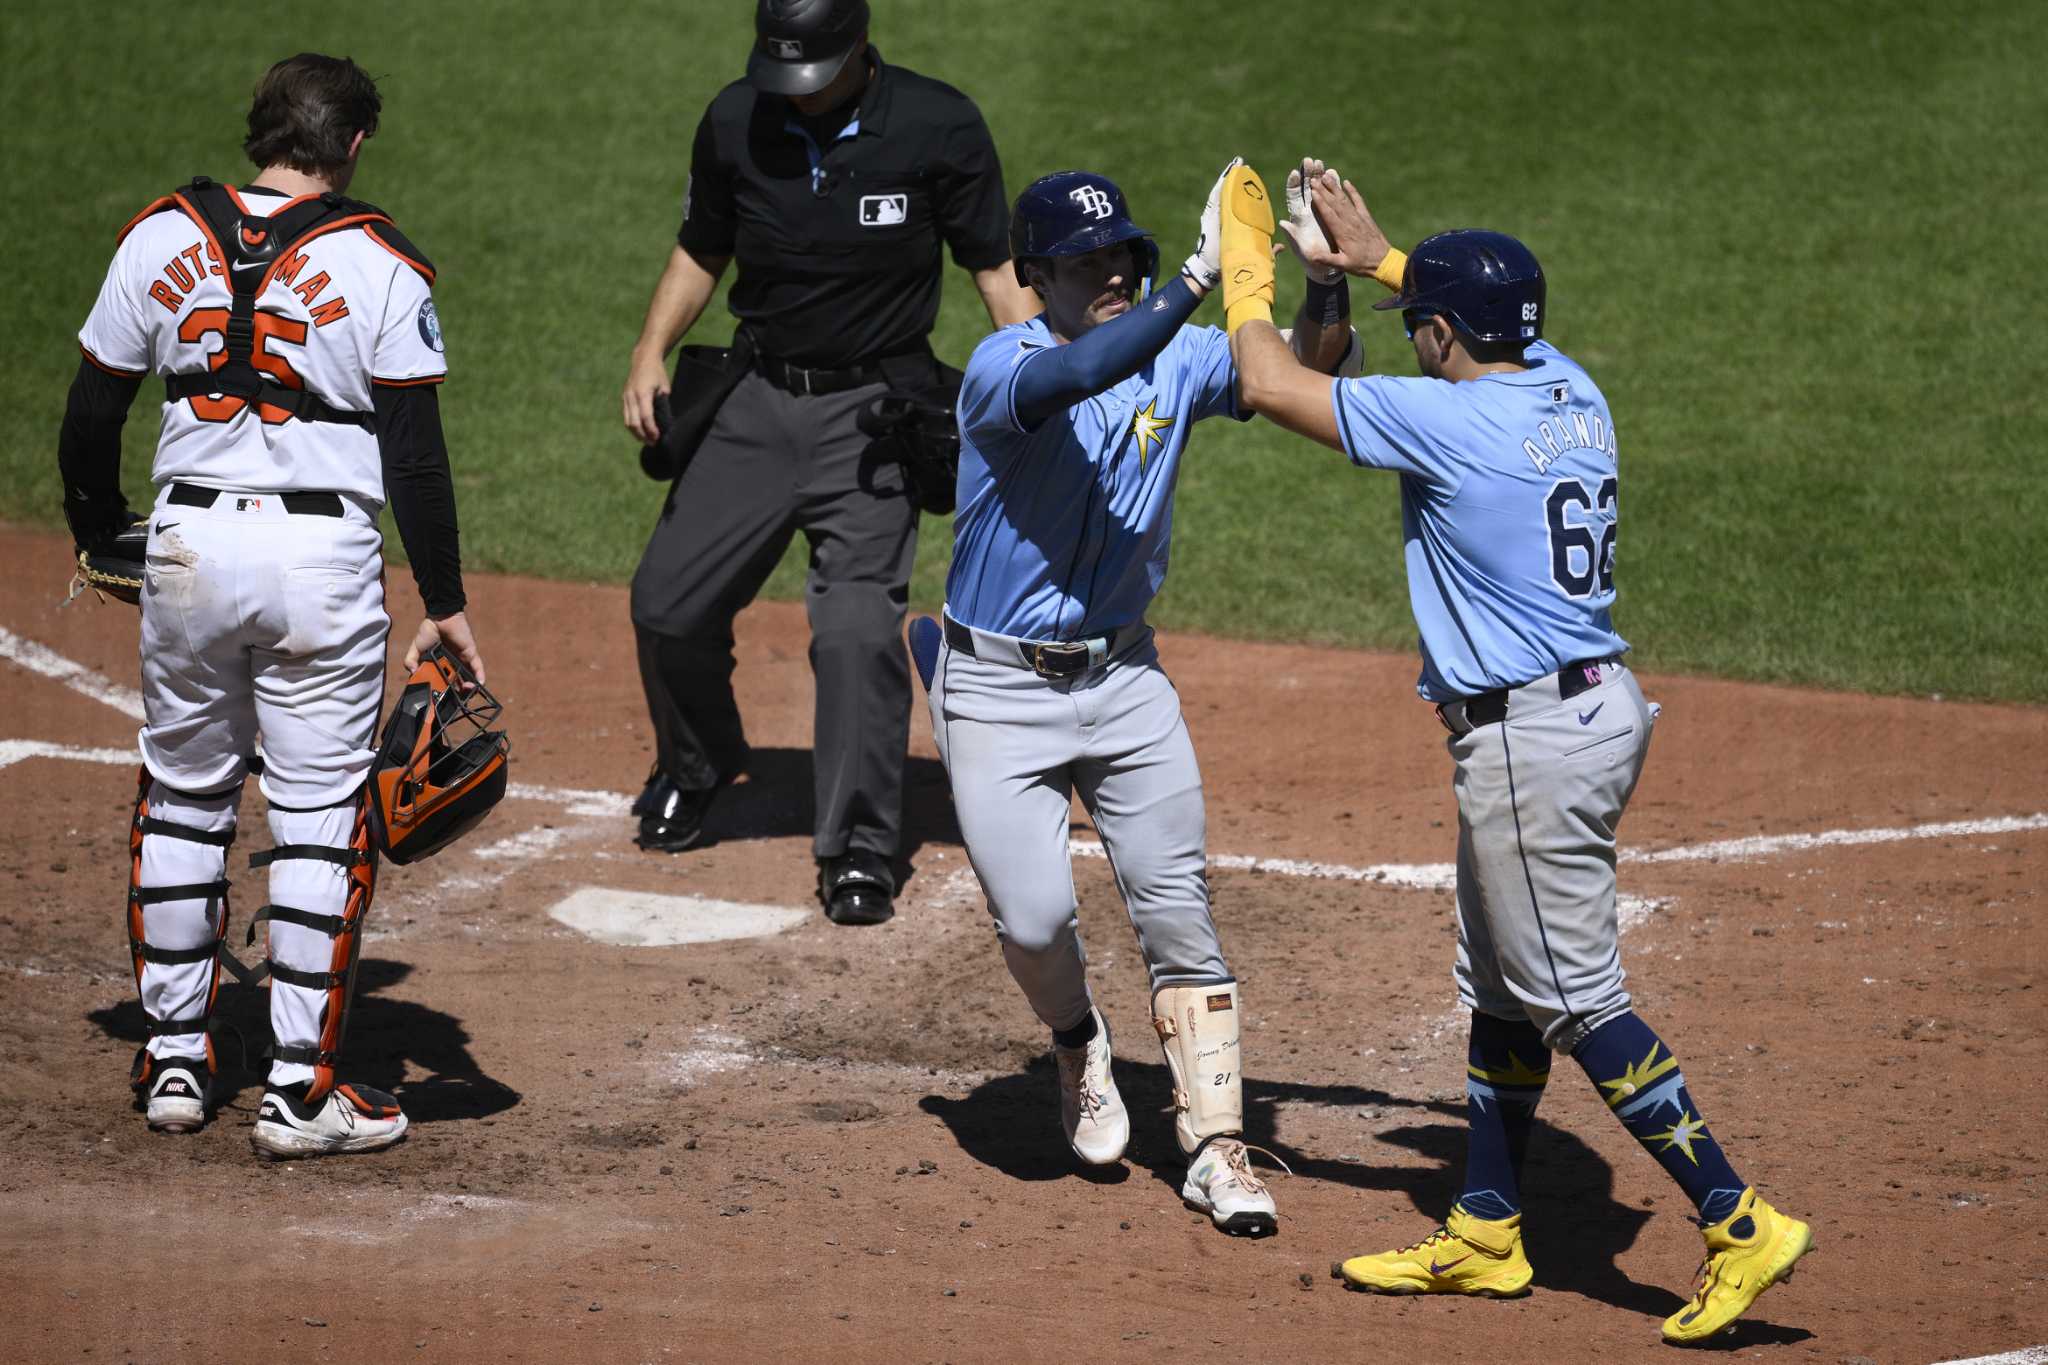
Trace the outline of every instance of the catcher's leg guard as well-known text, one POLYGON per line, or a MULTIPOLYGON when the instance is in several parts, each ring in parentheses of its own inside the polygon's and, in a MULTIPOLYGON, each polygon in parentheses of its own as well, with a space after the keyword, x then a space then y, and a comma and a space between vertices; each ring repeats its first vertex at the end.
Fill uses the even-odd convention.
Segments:
POLYGON ((1243 1114, 1238 993, 1234 980, 1210 984, 1172 985, 1158 988, 1153 995, 1153 1020, 1172 1079, 1176 1138, 1184 1154, 1194 1156, 1207 1138, 1243 1132, 1243 1114))
POLYGON ((233 841, 240 786, 211 793, 182 793, 154 779, 146 768, 141 771, 130 831, 131 873, 127 920, 129 946, 149 1034, 132 1067, 130 1080, 144 1096, 152 1127, 185 1132, 204 1123, 207 1086, 215 1068, 209 1025, 218 992, 220 951, 228 920, 226 854, 233 841), (186 1079, 168 1076, 160 1060, 183 1060, 186 1079), (190 1080, 198 1080, 200 1093, 193 1095, 190 1080))
POLYGON ((318 810, 295 810, 272 806, 267 817, 276 846, 251 858, 251 867, 268 867, 271 899, 251 920, 248 939, 253 942, 257 923, 268 922, 267 967, 272 980, 271 1015, 274 1040, 270 1086, 289 1086, 311 1081, 306 1099, 317 1102, 335 1086, 334 1066, 342 1046, 347 1013, 352 996, 361 930, 375 890, 376 858, 369 834, 366 788, 345 804, 318 810))

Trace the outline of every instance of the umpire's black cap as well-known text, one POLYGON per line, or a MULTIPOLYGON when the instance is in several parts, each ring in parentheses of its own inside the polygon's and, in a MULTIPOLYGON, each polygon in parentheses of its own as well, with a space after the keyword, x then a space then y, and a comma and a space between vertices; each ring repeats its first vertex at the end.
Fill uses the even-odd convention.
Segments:
POLYGON ((813 94, 830 84, 867 31, 870 15, 867 0, 758 0, 756 18, 757 40, 747 65, 747 77, 756 88, 775 95, 796 96, 813 94))

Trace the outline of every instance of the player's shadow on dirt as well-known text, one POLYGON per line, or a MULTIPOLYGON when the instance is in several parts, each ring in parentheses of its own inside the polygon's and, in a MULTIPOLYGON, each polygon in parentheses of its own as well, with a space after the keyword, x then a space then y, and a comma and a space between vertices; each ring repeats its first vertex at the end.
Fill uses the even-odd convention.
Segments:
MULTIPOLYGON (((468 1050, 469 1036, 457 1017, 414 1002, 389 998, 378 993, 412 973, 410 964, 367 957, 359 963, 356 995, 348 1020, 341 1078, 394 1094, 414 1124, 481 1118, 502 1112, 520 1103, 521 1094, 484 1073, 468 1050), (416 1081, 403 1081, 408 1061, 428 1075, 416 1081)), ((217 1103, 222 1109, 240 1107, 244 1090, 258 1096, 269 1066, 261 1054, 270 1039, 267 992, 230 983, 222 992, 216 1012, 217 1103)), ((145 1038, 145 1018, 139 1002, 131 997, 118 1005, 89 1012, 86 1017, 109 1036, 139 1047, 145 1038)))
MULTIPOLYGON (((1413 1226, 1393 1234, 1418 1239, 1445 1216, 1461 1190, 1467 1131, 1464 1104, 1400 1097, 1362 1086, 1302 1084, 1246 1078, 1246 1142, 1275 1152, 1293 1170, 1291 1179, 1255 1155, 1255 1166, 1269 1176, 1284 1219, 1289 1185, 1314 1180, 1405 1196, 1416 1212, 1413 1226), (1413 1113, 1417 1121, 1380 1131, 1344 1157, 1285 1144, 1276 1137, 1276 1107, 1286 1103, 1413 1113), (1428 1164, 1375 1160, 1374 1151, 1391 1145, 1423 1157, 1428 1164)), ((1025 1072, 990 1078, 963 1099, 926 1095, 919 1107, 947 1124, 966 1155, 1017 1180, 1044 1181, 1077 1177, 1101 1183, 1121 1183, 1135 1170, 1147 1172, 1177 1198, 1187 1165, 1171 1133, 1169 1076, 1164 1065, 1117 1058, 1116 1081, 1132 1118, 1132 1143, 1126 1163, 1106 1168, 1083 1167, 1059 1137, 1056 1076, 1049 1056, 1034 1060, 1025 1072)), ((1574 1294, 1660 1319, 1682 1306, 1688 1266, 1673 1266, 1670 1283, 1639 1284, 1622 1271, 1617 1261, 1634 1243, 1653 1212, 1617 1199, 1614 1170, 1602 1156, 1571 1132, 1538 1118, 1525 1173, 1525 1235, 1539 1290, 1574 1294)), ((1685 1200, 1647 1160, 1629 1176, 1670 1217, 1685 1212, 1685 1200)), ((1734 1340, 1750 1345, 1808 1339, 1804 1330, 1745 1322, 1734 1340)), ((1331 1247, 1333 1255, 1388 1249, 1381 1246, 1331 1247)))
MULTIPOLYGON (((705 818, 705 832, 717 841, 812 835, 814 824, 814 768, 812 750, 793 748, 753 748, 748 760, 745 779, 719 794, 705 818)), ((898 886, 907 884, 916 852, 928 842, 962 843, 944 769, 938 760, 911 756, 905 764, 901 850, 897 863, 898 886)))

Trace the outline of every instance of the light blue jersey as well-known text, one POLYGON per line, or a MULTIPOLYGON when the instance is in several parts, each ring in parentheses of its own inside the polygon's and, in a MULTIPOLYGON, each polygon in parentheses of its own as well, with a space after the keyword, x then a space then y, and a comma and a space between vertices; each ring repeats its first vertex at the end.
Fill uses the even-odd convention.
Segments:
POLYGON ((1618 502, 1617 445, 1607 403, 1586 372, 1546 341, 1525 351, 1526 372, 1488 374, 1465 382, 1379 376, 1334 381, 1333 403, 1343 448, 1356 464, 1400 472, 1406 567, 1423 660, 1419 692, 1436 703, 1529 682, 1576 660, 1607 658, 1629 648, 1611 625, 1618 502))
POLYGON ((1227 337, 1218 328, 1184 326, 1146 367, 1105 391, 1081 400, 1029 431, 1020 428, 1013 403, 1016 378, 1027 357, 1058 344, 1041 318, 1003 328, 980 342, 967 366, 957 408, 962 438, 954 553, 947 584, 947 612, 964 624, 1003 635, 1039 640, 1087 638, 1139 622, 1164 582, 1168 567, 1174 488, 1192 423, 1217 414, 1245 419, 1235 406, 1236 378, 1227 337))

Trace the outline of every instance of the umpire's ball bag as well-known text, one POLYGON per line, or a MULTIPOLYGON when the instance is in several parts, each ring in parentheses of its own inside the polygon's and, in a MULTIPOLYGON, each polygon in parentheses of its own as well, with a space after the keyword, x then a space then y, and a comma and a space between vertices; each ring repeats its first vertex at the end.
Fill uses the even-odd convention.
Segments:
POLYGON ((730 347, 687 345, 679 348, 671 390, 666 399, 656 398, 655 413, 662 435, 659 443, 643 447, 639 457, 644 474, 660 483, 678 479, 710 429, 721 406, 754 363, 754 347, 748 332, 738 331, 730 347))

